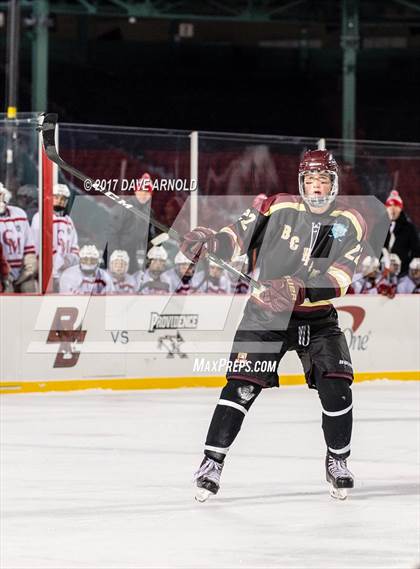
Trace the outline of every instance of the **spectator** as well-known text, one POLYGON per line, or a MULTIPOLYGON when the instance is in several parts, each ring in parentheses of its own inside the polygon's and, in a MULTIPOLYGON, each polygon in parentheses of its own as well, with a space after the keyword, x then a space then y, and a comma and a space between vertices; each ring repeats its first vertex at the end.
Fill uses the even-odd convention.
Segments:
POLYGON ((411 260, 409 267, 409 274, 401 278, 397 286, 397 293, 413 294, 420 294, 420 257, 416 257, 411 260))
POLYGON ((95 245, 86 245, 81 248, 79 258, 79 264, 68 268, 60 275, 59 288, 60 293, 68 293, 76 295, 90 294, 99 295, 103 295, 114 291, 112 279, 104 269, 99 268, 100 262, 100 253, 95 245))
POLYGON ((191 262, 180 250, 176 255, 174 261, 174 267, 164 272, 164 275, 170 280, 171 286, 171 290, 178 294, 189 294, 195 292, 204 279, 204 271, 196 271, 196 265, 191 262))
POLYGON ((411 222, 403 211, 403 201, 397 191, 393 189, 385 203, 391 223, 389 231, 385 241, 385 247, 389 253, 394 253, 398 255, 401 260, 401 274, 404 275, 407 273, 409 264, 412 258, 420 255, 419 246, 419 242, 417 232, 415 225, 411 222))
POLYGON ((33 218, 35 214, 39 209, 38 200, 38 189, 36 185, 30 184, 26 184, 19 187, 16 194, 16 200, 17 206, 24 210, 27 214, 29 223, 31 223, 33 218))
POLYGON ((113 281, 113 284, 116 292, 120 294, 126 293, 127 294, 134 294, 136 287, 136 281, 134 277, 128 273, 129 263, 129 257, 126 251, 122 250, 116 250, 111 254, 109 266, 109 273, 113 281))
MULTIPOLYGON (((65 214, 71 194, 67 184, 55 184, 53 188, 53 290, 58 292, 59 286, 59 279, 64 270, 72 266, 77 265, 79 260, 78 256, 79 252, 77 231, 70 216, 65 214)), ((39 226, 40 220, 38 211, 33 218, 31 227, 37 255, 39 256, 39 247, 40 230, 39 226)))
POLYGON ((393 253, 389 257, 389 266, 385 266, 382 272, 381 279, 378 285, 378 293, 388 297, 389 298, 394 298, 397 290, 398 279, 401 269, 401 260, 397 254, 393 253))
POLYGON ((19 207, 9 205, 11 194, 7 188, 0 182, 0 242, 3 247, 3 254, 10 268, 10 279, 13 284, 14 292, 18 292, 33 293, 37 292, 37 283, 35 278, 37 271, 37 263, 34 244, 27 216, 25 212, 19 207))
MULTIPOLYGON (((126 208, 120 205, 115 204, 111 212, 111 216, 108 237, 108 252, 111 253, 115 250, 126 250, 130 259, 129 273, 133 273, 138 269, 136 251, 147 251, 149 242, 159 233, 148 221, 134 214, 132 210, 126 208)), ((151 207, 152 189, 152 182, 149 174, 145 173, 141 179, 141 183, 138 189, 133 196, 125 197, 125 201, 131 205, 149 219, 155 215, 151 207)))
POLYGON ((172 292, 170 279, 164 274, 165 272, 168 255, 165 249, 161 246, 153 246, 149 251, 147 255, 148 263, 148 268, 139 275, 139 279, 137 283, 137 289, 140 294, 164 294, 172 292))

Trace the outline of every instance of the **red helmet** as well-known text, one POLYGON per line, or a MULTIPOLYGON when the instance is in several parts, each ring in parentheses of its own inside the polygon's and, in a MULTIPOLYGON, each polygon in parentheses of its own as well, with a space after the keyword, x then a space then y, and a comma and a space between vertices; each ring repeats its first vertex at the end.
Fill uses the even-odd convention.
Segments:
POLYGON ((333 156, 328 150, 311 150, 305 152, 299 166, 299 174, 298 178, 299 182, 299 191, 304 201, 313 206, 322 206, 331 203, 335 198, 338 192, 338 165, 333 156), (309 197, 305 195, 304 186, 304 175, 310 172, 327 172, 331 177, 332 185, 330 193, 326 196, 318 197, 309 197))

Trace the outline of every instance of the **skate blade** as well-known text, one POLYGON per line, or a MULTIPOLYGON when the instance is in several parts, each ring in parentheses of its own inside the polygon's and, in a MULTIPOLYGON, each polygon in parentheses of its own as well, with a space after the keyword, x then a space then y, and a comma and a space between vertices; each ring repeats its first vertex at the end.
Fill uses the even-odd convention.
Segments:
POLYGON ((329 483, 329 491, 331 496, 335 499, 341 500, 345 500, 347 497, 347 489, 343 488, 335 488, 332 483, 329 483))
POLYGON ((209 497, 209 496, 213 494, 208 490, 204 488, 196 488, 195 496, 195 500, 199 502, 205 502, 209 497))

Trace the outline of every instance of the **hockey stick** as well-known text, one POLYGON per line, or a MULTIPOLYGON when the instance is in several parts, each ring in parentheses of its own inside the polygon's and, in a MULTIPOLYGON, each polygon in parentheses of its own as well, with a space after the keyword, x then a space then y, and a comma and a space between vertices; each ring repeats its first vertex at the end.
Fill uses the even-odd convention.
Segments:
MULTIPOLYGON (((57 113, 48 113, 44 115, 43 123, 38 126, 38 130, 42 133, 43 144, 47 157, 60 168, 66 171, 83 182, 85 191, 88 192, 92 188, 100 192, 112 201, 129 210, 138 217, 167 234, 177 242, 182 242, 182 238, 176 230, 170 228, 139 210, 109 190, 104 190, 89 177, 74 167, 65 162, 59 155, 56 144, 55 134, 58 117, 57 113)), ((208 253, 207 257, 231 274, 245 282, 254 289, 255 292, 262 292, 264 289, 263 285, 249 276, 236 269, 213 253, 208 253)))

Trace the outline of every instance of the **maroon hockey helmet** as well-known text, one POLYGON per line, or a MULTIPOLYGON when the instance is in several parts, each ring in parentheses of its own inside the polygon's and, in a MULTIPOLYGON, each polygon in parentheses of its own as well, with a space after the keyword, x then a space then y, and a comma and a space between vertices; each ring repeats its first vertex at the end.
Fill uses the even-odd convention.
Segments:
POLYGON ((310 150, 305 152, 299 165, 299 172, 298 176, 299 186, 299 191, 304 201, 313 206, 321 206, 332 203, 338 193, 338 165, 331 152, 324 150, 310 150), (305 195, 304 186, 304 175, 311 172, 325 172, 330 175, 332 183, 331 191, 327 196, 315 197, 309 197, 305 195))

